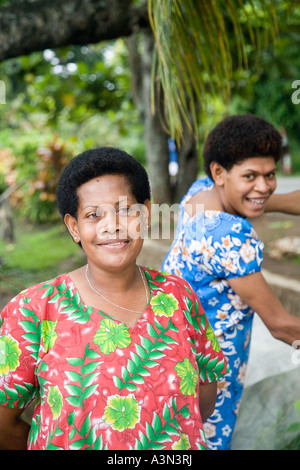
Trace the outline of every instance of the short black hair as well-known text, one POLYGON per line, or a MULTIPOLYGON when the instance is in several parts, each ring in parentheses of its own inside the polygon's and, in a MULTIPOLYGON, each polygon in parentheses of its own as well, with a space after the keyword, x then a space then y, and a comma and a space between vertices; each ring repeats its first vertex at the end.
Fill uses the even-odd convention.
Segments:
POLYGON ((252 114, 245 115, 235 115, 227 117, 220 122, 209 134, 204 145, 203 155, 204 163, 204 169, 207 175, 211 177, 210 164, 214 161, 218 163, 228 171, 235 165, 248 158, 263 156, 265 157, 272 156, 277 163, 282 154, 282 139, 280 134, 272 124, 261 118, 252 114))
POLYGON ((59 211, 63 219, 67 213, 76 218, 79 204, 77 189, 83 184, 96 177, 111 174, 122 175, 126 177, 130 185, 132 192, 138 203, 143 204, 146 200, 151 198, 151 193, 149 179, 146 170, 135 158, 124 151, 110 147, 101 147, 88 150, 76 156, 67 164, 62 173, 57 184, 56 195, 59 211))

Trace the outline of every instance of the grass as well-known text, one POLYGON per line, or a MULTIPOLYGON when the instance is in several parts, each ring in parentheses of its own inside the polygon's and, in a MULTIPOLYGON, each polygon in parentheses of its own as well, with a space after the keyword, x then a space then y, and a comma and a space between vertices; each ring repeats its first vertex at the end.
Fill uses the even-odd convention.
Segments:
POLYGON ((49 279, 63 272, 68 271, 77 267, 82 263, 83 257, 82 251, 72 240, 64 226, 59 222, 50 226, 36 226, 17 219, 15 226, 15 241, 11 244, 6 243, 0 239, 0 291, 15 292, 30 285, 49 279))

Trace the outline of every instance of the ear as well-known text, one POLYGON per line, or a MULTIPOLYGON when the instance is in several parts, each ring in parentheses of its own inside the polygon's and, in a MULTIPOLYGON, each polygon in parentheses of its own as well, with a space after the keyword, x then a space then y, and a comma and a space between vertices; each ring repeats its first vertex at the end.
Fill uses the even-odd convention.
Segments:
POLYGON ((226 173, 227 173, 224 167, 218 163, 214 161, 210 164, 210 169, 213 181, 214 181, 215 185, 219 186, 223 186, 224 185, 226 173))
POLYGON ((149 199, 147 199, 144 201, 143 210, 143 220, 144 224, 150 226, 151 218, 151 211, 152 207, 151 202, 149 199))
POLYGON ((70 234, 76 243, 78 243, 80 242, 80 238, 79 233, 78 226, 76 218, 75 218, 69 214, 66 214, 64 218, 64 222, 68 229, 70 234))

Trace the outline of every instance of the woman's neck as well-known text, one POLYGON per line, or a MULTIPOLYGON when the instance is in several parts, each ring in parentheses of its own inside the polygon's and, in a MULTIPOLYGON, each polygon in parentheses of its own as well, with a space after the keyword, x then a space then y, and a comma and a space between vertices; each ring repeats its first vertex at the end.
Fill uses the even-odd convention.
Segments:
POLYGON ((140 273, 138 267, 135 263, 131 265, 120 270, 119 268, 115 270, 114 269, 108 270, 104 270, 95 265, 92 261, 87 263, 88 268, 87 272, 89 277, 95 288, 107 293, 112 292, 128 292, 128 290, 133 289, 140 283, 140 273))

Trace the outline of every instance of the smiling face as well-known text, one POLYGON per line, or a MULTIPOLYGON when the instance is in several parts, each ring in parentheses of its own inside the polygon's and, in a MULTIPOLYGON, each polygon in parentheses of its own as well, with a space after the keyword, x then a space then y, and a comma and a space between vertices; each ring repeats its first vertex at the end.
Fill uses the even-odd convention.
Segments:
POLYGON ((212 175, 220 198, 225 211, 231 214, 251 218, 261 216, 264 212, 266 204, 268 200, 276 188, 276 165, 273 157, 254 157, 243 160, 241 163, 235 165, 228 171, 214 161, 211 165, 212 175))
POLYGON ((143 241, 141 235, 141 222, 148 222, 150 215, 150 201, 145 201, 143 216, 138 210, 137 202, 132 193, 130 185, 124 175, 104 175, 93 179, 81 185, 77 191, 79 203, 76 219, 68 214, 65 217, 65 222, 73 238, 80 242, 90 264, 94 264, 106 270, 118 269, 134 263, 142 247, 143 241))

